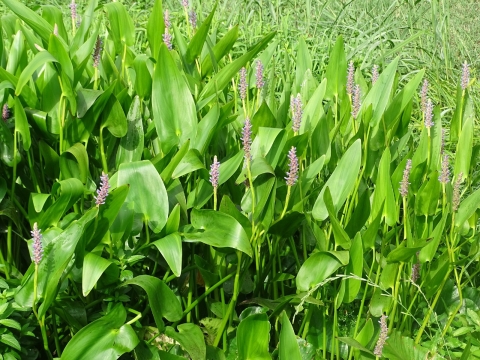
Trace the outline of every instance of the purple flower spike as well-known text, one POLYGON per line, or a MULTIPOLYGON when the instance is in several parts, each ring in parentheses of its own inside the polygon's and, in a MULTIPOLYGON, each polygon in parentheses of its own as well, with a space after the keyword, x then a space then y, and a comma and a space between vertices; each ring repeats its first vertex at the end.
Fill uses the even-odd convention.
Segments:
POLYGON ((462 74, 461 83, 462 90, 466 90, 467 87, 469 83, 470 77, 470 70, 467 62, 466 60, 463 64, 462 74))
POLYGON ((399 191, 402 197, 406 197, 408 194, 409 178, 410 173, 412 165, 412 160, 408 158, 406 165, 405 169, 404 169, 402 181, 400 183, 400 187, 399 191))
POLYGON ((196 12, 192 9, 189 13, 189 20, 191 25, 193 29, 196 29, 197 25, 197 16, 196 12))
POLYGON ((429 98, 426 103, 425 116, 424 123, 426 128, 430 128, 434 126, 433 117, 433 105, 431 100, 429 98))
POLYGON ((382 356, 383 348, 388 337, 387 316, 383 314, 382 315, 379 321, 380 325, 380 334, 376 346, 374 350, 374 355, 378 357, 382 356))
POLYGON ((374 65, 372 69, 372 85, 374 85, 377 81, 379 77, 378 65, 374 65))
POLYGON ((265 83, 263 77, 264 67, 262 62, 260 61, 262 60, 257 60, 256 67, 256 86, 258 89, 262 89, 264 87, 265 83))
POLYGON ((77 3, 76 5, 75 0, 72 0, 71 4, 69 5, 71 13, 71 17, 75 22, 76 24, 77 16, 77 3))
POLYGON ((34 241, 33 242, 33 260, 36 265, 38 265, 41 261, 43 256, 43 252, 42 237, 41 230, 37 228, 39 227, 35 221, 33 228, 32 232, 31 230, 31 235, 34 241))
POLYGON ((245 67, 242 67, 240 70, 239 74, 240 76, 239 85, 239 89, 240 97, 242 101, 245 100, 247 92, 248 87, 247 78, 247 71, 245 67))
POLYGON ((163 36, 162 35, 163 41, 169 50, 172 50, 172 37, 169 31, 171 23, 170 24, 169 12, 167 8, 164 12, 164 22, 165 28, 163 36))
POLYGON ((298 174, 299 166, 298 159, 296 153, 296 148, 292 146, 292 147, 288 154, 289 162, 289 170, 287 173, 287 177, 285 177, 286 182, 287 186, 294 186, 298 179, 298 174))
POLYGON ((219 168, 220 164, 217 159, 217 157, 215 154, 213 162, 211 165, 210 172, 210 179, 211 185, 215 188, 219 187, 218 186, 219 176, 219 168))
POLYGON ((2 118, 4 122, 7 122, 11 115, 10 110, 7 103, 5 103, 2 109, 2 118))
POLYGON ((187 0, 182 0, 181 5, 182 3, 182 7, 187 8, 188 8, 189 4, 189 1, 187 0))
POLYGON ((449 163, 449 159, 448 155, 444 155, 443 160, 441 164, 441 173, 438 179, 442 184, 446 184, 446 183, 450 182, 450 176, 449 163))
POLYGON ((347 84, 346 86, 347 94, 351 96, 353 95, 354 87, 354 74, 355 70, 354 66, 353 61, 350 61, 348 69, 347 78, 347 84))
POLYGON ((100 204, 105 204, 106 197, 108 196, 109 189, 110 187, 108 174, 106 174, 102 172, 100 187, 97 191, 97 196, 95 196, 96 204, 98 206, 102 205, 100 204))
POLYGON ((248 117, 245 120, 245 122, 244 126, 242 130, 242 140, 243 144, 244 154, 245 165, 252 160, 251 150, 252 138, 252 125, 250 120, 248 117))
POLYGON ((93 55, 93 67, 98 68, 101 58, 101 54, 103 47, 103 43, 102 39, 98 35, 96 42, 93 55))
POLYGON ((420 275, 421 264, 417 262, 418 263, 416 263, 412 265, 411 274, 411 280, 413 283, 417 283, 418 279, 419 279, 420 275))
POLYGON ((427 100, 429 84, 427 79, 425 79, 422 86, 421 93, 421 109, 424 114, 426 111, 427 104, 427 100))
POLYGON ((291 100, 291 104, 290 104, 292 112, 292 128, 295 133, 299 131, 301 124, 303 112, 302 106, 303 108, 301 97, 302 96, 298 93, 296 97, 292 96, 291 100))
POLYGON ((361 105, 361 92, 359 84, 354 87, 352 103, 352 111, 351 113, 354 119, 356 119, 359 113, 361 105))

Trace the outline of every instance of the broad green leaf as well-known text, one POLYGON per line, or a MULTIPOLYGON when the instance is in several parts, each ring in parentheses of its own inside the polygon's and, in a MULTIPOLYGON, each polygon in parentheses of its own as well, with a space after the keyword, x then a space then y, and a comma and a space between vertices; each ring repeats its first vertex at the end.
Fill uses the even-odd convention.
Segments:
POLYGON ((194 138, 191 143, 191 148, 196 149, 201 153, 199 154, 205 154, 207 149, 211 142, 215 134, 215 131, 218 127, 218 122, 220 114, 220 110, 218 106, 213 106, 207 114, 203 118, 198 125, 197 131, 194 138))
POLYGON ((53 31, 53 27, 44 19, 32 10, 23 4, 19 1, 15 0, 2 0, 2 2, 12 10, 15 14, 32 28, 42 39, 46 43, 48 43, 48 40, 53 31))
POLYGON ((389 253, 386 259, 387 263, 391 263, 404 262, 408 261, 418 252, 423 248, 423 246, 409 247, 405 247, 406 243, 404 242, 398 246, 393 250, 389 253))
POLYGON ((165 259, 170 268, 174 274, 178 277, 181 275, 182 269, 182 243, 180 235, 177 233, 172 233, 161 239, 153 242, 150 244, 155 246, 160 252, 165 259))
POLYGON ((473 215, 480 205, 480 189, 477 189, 476 191, 469 195, 466 199, 462 201, 458 209, 455 219, 455 226, 460 229, 466 221, 473 215))
POLYGON ((422 215, 424 216, 433 215, 436 213, 438 201, 442 191, 441 184, 438 180, 437 176, 432 175, 428 181, 424 182, 418 191, 415 197, 415 212, 418 216, 422 215))
POLYGON ((322 221, 328 217, 328 212, 324 200, 324 193, 326 188, 329 188, 332 196, 335 212, 338 212, 348 196, 354 188, 360 168, 362 152, 361 142, 359 138, 348 149, 338 163, 332 174, 323 187, 312 209, 312 214, 315 219, 322 221))
POLYGON ((152 77, 149 70, 147 63, 149 59, 145 54, 141 54, 136 57, 133 63, 133 66, 135 70, 135 90, 137 94, 141 99, 145 99, 151 95, 152 83, 152 77))
POLYGON ((189 63, 193 63, 198 56, 200 55, 202 50, 209 31, 212 20, 216 9, 217 4, 216 2, 213 8, 209 15, 200 26, 197 30, 195 34, 189 44, 186 53, 186 61, 189 63))
POLYGON ((467 179, 470 172, 470 165, 472 156, 473 142, 474 131, 473 128, 473 121, 474 121, 472 117, 468 117, 465 121, 462 128, 457 145, 455 155, 455 160, 454 173, 456 180, 461 172, 463 174, 462 179, 467 179))
MULTIPOLYGON (((77 244, 81 237, 85 227, 94 219, 98 212, 98 208, 95 207, 84 214, 79 220, 73 222, 62 232, 47 244, 44 244, 44 254, 38 268, 38 276, 37 299, 44 299, 38 311, 39 316, 43 316, 47 311, 49 307, 56 297, 59 281, 65 269, 69 263, 74 253, 77 244)), ((32 306, 33 301, 34 271, 35 265, 32 263, 24 277, 21 287, 15 295, 15 300, 23 306, 32 306)))
POLYGON ((378 172, 376 181, 371 214, 375 217, 380 213, 382 213, 382 217, 384 217, 386 222, 389 226, 394 226, 398 217, 397 210, 397 206, 393 190, 390 171, 391 163, 391 158, 390 149, 386 148, 382 155, 378 168, 378 172))
POLYGON ((294 91, 297 93, 301 91, 301 86, 304 79, 306 71, 312 71, 312 60, 307 46, 303 37, 300 37, 298 45, 296 62, 295 85, 294 91))
POLYGON ((327 85, 327 89, 325 95, 327 99, 332 99, 339 96, 346 85, 347 63, 345 54, 343 37, 338 35, 335 45, 330 54, 328 63, 326 71, 327 85))
POLYGON ((74 177, 69 179, 63 180, 54 184, 52 188, 52 196, 58 195, 55 202, 49 207, 43 215, 38 223, 39 228, 43 228, 44 229, 51 225, 56 225, 63 216, 83 194, 84 188, 82 182, 74 177))
POLYGON ((370 123, 370 127, 376 127, 380 121, 390 100, 390 95, 392 91, 399 59, 398 57, 394 59, 380 75, 377 81, 365 98, 362 103, 360 111, 363 114, 367 112, 370 106, 373 108, 373 114, 370 123))
POLYGON ((57 62, 59 61, 47 51, 39 51, 29 63, 25 69, 23 70, 18 79, 18 83, 16 85, 16 89, 15 93, 18 97, 18 95, 22 94, 22 90, 25 85, 31 80, 34 73, 39 67, 44 66, 46 63, 57 62))
POLYGON ((337 218, 334 208, 333 202, 330 191, 330 188, 326 187, 324 194, 324 203, 327 209, 329 216, 330 221, 332 225, 333 233, 335 241, 335 247, 339 246, 343 248, 348 250, 351 245, 351 241, 348 235, 337 218))
POLYGON ((18 97, 15 97, 15 132, 20 134, 22 138, 23 147, 28 151, 31 145, 31 141, 29 125, 27 119, 23 106, 20 101, 18 97))
POLYGON ((3 333, 5 334, 0 335, 0 342, 5 344, 18 350, 21 351, 21 347, 19 342, 18 341, 12 334, 8 333, 3 333))
POLYGON ((164 325, 162 318, 164 317, 169 321, 179 321, 183 315, 181 305, 175 294, 173 292, 163 281, 155 277, 147 275, 141 275, 123 283, 123 286, 131 285, 135 285, 139 286, 145 290, 148 296, 150 306, 158 329, 162 332, 164 325))
POLYGON ((227 65, 222 69, 210 80, 201 93, 199 97, 200 100, 207 99, 213 95, 217 93, 217 91, 221 91, 230 83, 232 78, 236 76, 240 69, 251 60, 262 50, 267 46, 271 39, 275 36, 275 32, 272 32, 259 41, 251 50, 234 61, 227 65))
POLYGON ((299 134, 302 134, 308 131, 313 132, 321 118, 324 116, 323 100, 326 92, 327 82, 325 78, 318 86, 306 105, 302 117, 302 121, 300 127, 299 134))
POLYGON ((131 105, 126 118, 127 120, 127 132, 125 136, 120 139, 120 142, 116 157, 116 164, 118 168, 123 162, 124 163, 140 161, 142 157, 144 146, 144 133, 142 121, 142 117, 140 100, 138 96, 136 96, 131 105))
POLYGON ((238 327, 237 334, 238 360, 270 360, 271 358, 269 351, 270 325, 267 315, 264 313, 258 313, 247 317, 241 321, 238 327))
POLYGON ((113 360, 117 359, 122 355, 131 351, 137 346, 139 340, 133 328, 128 324, 124 324, 126 320, 126 311, 122 304, 118 304, 104 316, 94 321, 83 328, 71 339, 63 351, 61 359, 70 360, 68 359, 89 360, 113 360))
POLYGON ((152 56, 155 60, 158 60, 159 52, 160 48, 163 43, 162 35, 164 34, 165 28, 163 16, 162 4, 162 0, 155 0, 146 28, 147 32, 147 36, 150 49, 152 56))
POLYGON ((192 360, 202 360, 206 359, 206 346, 204 337, 202 331, 199 326, 194 324, 188 323, 177 325, 178 333, 171 327, 167 327, 165 331, 166 335, 178 342, 189 355, 192 360))
POLYGON ((104 6, 107 11, 110 31, 109 32, 113 39, 117 53, 121 53, 124 46, 133 46, 135 43, 135 31, 133 21, 122 3, 116 2, 111 2, 104 5, 104 6))
POLYGON ((449 211, 447 210, 443 212, 441 220, 439 221, 431 235, 433 238, 429 243, 422 248, 419 255, 419 259, 421 263, 429 262, 433 260, 439 245, 440 241, 444 234, 444 231, 447 219, 449 215, 449 211))
POLYGON ((153 116, 163 152, 167 153, 175 146, 184 144, 189 139, 194 137, 196 133, 197 119, 195 104, 187 84, 166 46, 163 43, 160 48, 158 61, 156 67, 153 80, 152 101, 153 116))
POLYGON ((219 185, 223 184, 224 183, 230 179, 234 174, 235 173, 242 162, 244 154, 243 150, 241 150, 229 159, 225 161, 220 163, 219 172, 219 182, 218 180, 219 185))
POLYGON ((150 228, 156 233, 160 232, 167 222, 168 212, 168 198, 166 190, 160 175, 150 161, 138 161, 140 162, 125 163, 120 165, 118 173, 118 186, 126 184, 130 184, 130 190, 123 206, 134 210, 135 213, 140 214, 143 221, 147 221, 150 228))
POLYGON ((128 130, 127 119, 121 105, 117 98, 113 95, 111 95, 101 114, 101 125, 100 132, 103 128, 107 128, 112 135, 119 138, 124 137, 127 133, 128 130))
MULTIPOLYGON (((212 52, 214 56, 215 64, 223 58, 231 49, 235 43, 238 37, 238 25, 236 25, 228 31, 212 49, 212 52)), ((206 56, 201 65, 202 77, 210 74, 214 68, 211 56, 206 56)))
POLYGON ((107 268, 111 265, 113 265, 112 261, 101 257, 93 253, 88 253, 84 258, 83 268, 82 273, 82 292, 84 297, 88 296, 90 292, 96 284, 98 280, 107 268))
MULTIPOLYGON (((358 277, 362 277, 363 263, 363 246, 362 239, 359 232, 357 234, 352 242, 351 249, 350 247, 349 252, 350 260, 346 268, 346 276, 354 275, 358 277)), ((345 279, 345 294, 343 298, 343 303, 350 303, 355 300, 358 293, 361 287, 362 281, 357 279, 345 279)))
POLYGON ((412 360, 424 360, 428 356, 429 352, 426 348, 414 343, 414 340, 408 337, 401 336, 401 332, 395 331, 390 335, 383 349, 382 357, 383 356, 391 360, 403 360, 407 359, 412 360))
POLYGON ((193 172, 200 169, 205 169, 205 164, 204 166, 203 161, 202 162, 200 153, 195 149, 190 149, 185 155, 176 168, 172 174, 172 178, 177 178, 193 172))
POLYGON ((348 337, 338 337, 338 340, 348 345, 349 347, 360 350, 367 353, 371 355, 373 355, 373 353, 369 350, 366 348, 356 340, 352 338, 348 337))
POLYGON ((252 249, 249 240, 245 231, 241 225, 237 220, 229 215, 213 210, 201 210, 193 209, 191 215, 191 223, 194 228, 198 230, 204 230, 201 232, 184 234, 185 241, 190 242, 202 242, 209 245, 222 248, 230 248, 242 251, 251 257, 252 255, 252 249))
POLYGON ((60 166, 61 172, 64 178, 75 178, 79 180, 84 184, 86 184, 89 173, 89 160, 87 152, 83 144, 77 143, 71 147, 61 154, 60 159, 60 166))
POLYGON ((13 137, 12 133, 5 123, 6 122, 0 121, 0 158, 7 166, 12 167, 16 163, 20 162, 20 155, 18 151, 14 154, 14 150, 13 137))
MULTIPOLYGON (((85 37, 87 33, 90 28, 91 23, 95 20, 94 14, 98 4, 98 0, 89 0, 88 4, 84 13, 83 14, 81 24, 77 30, 71 44, 70 49, 70 54, 78 53, 77 51, 85 42, 85 37)), ((99 33, 97 32, 100 27, 95 27, 98 29, 93 33, 99 33)), ((95 37, 96 40, 96 34, 95 37)))
POLYGON ((48 51, 58 62, 61 66, 61 71, 65 73, 69 81, 73 84, 74 76, 74 71, 72 63, 68 53, 66 49, 58 37, 53 34, 51 34, 49 41, 48 51))
POLYGON ((349 260, 349 253, 346 251, 321 251, 313 254, 303 263, 297 275, 296 280, 297 289, 300 291, 308 291, 312 287, 322 282, 332 275, 339 268, 348 264, 349 260))
POLYGON ((289 319, 285 312, 282 312, 281 319, 282 328, 280 333, 279 348, 279 360, 302 360, 299 348, 299 344, 297 343, 297 339, 294 331, 289 319))

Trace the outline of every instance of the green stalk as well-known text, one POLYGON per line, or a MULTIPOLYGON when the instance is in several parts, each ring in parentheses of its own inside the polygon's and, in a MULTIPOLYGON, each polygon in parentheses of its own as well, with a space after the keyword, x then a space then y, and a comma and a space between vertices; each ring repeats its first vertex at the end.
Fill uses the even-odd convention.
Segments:
POLYGON ((214 206, 213 208, 215 212, 217 209, 217 187, 214 187, 214 194, 213 192, 214 198, 214 206))
POLYGON ((388 326, 390 333, 393 329, 394 321, 396 316, 396 312, 398 304, 398 295, 400 283, 401 274, 403 269, 404 263, 402 262, 399 266, 396 283, 395 281, 394 295, 393 302, 394 300, 393 308, 389 315, 390 321, 389 326, 388 326))
POLYGON ((124 45, 122 61, 122 67, 121 76, 124 81, 125 79, 125 64, 126 58, 127 46, 125 42, 124 45))
POLYGON ((93 90, 97 90, 98 86, 98 69, 96 66, 94 69, 94 81, 93 90))
POLYGON ((57 354, 58 357, 61 357, 61 350, 58 332, 56 321, 56 315, 52 307, 51 313, 52 319, 53 333, 54 337, 55 347, 57 354))
POLYGON ((285 201, 285 205, 280 218, 279 220, 283 219, 284 216, 286 212, 289 202, 291 194, 291 186, 288 186, 287 191, 286 199, 285 201))
POLYGON ((104 147, 103 132, 103 127, 100 127, 100 132, 99 136, 100 148, 102 164, 103 169, 104 173, 108 173, 108 168, 105 153, 104 147))
POLYGON ((26 151, 28 163, 32 177, 32 180, 35 187, 38 193, 41 193, 41 189, 40 189, 36 175, 36 173, 34 170, 32 159, 30 152, 32 150, 31 148, 27 151, 26 151))
POLYGON ((239 251, 237 251, 237 257, 238 261, 236 275, 235 273, 234 288, 233 295, 226 313, 225 313, 213 344, 214 347, 218 347, 220 341, 225 330, 225 328, 229 320, 236 303, 239 291, 239 283, 241 264, 242 253, 239 251))

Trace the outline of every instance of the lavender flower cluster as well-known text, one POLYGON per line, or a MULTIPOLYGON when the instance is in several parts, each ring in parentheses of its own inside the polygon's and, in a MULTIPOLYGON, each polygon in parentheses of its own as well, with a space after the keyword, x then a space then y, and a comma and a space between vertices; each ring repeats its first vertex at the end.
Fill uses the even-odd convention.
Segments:
POLYGON ((402 197, 406 197, 408 194, 409 179, 410 173, 412 166, 412 160, 408 159, 406 163, 406 166, 403 173, 403 177, 401 183, 400 181, 400 186, 399 191, 402 197))
POLYGON ((301 98, 301 94, 300 96, 299 92, 295 98, 292 94, 290 105, 290 106, 292 113, 292 128, 295 134, 296 133, 297 133, 300 129, 303 112, 302 108, 303 106, 301 98))
POLYGON ((263 88, 265 84, 263 72, 264 72, 264 66, 261 60, 257 60, 256 65, 256 86, 258 89, 262 89, 263 88))
POLYGON ((167 8, 164 12, 164 22, 165 28, 163 36, 163 41, 169 50, 172 50, 172 37, 169 31, 170 29, 171 24, 170 21, 169 12, 167 8))
POLYGON ((96 204, 98 206, 105 204, 106 196, 107 198, 110 186, 109 181, 109 176, 103 172, 102 171, 102 176, 100 177, 101 181, 100 187, 97 191, 97 196, 95 196, 96 204))
POLYGON ((348 69, 347 78, 347 83, 346 87, 347 93, 348 95, 352 96, 354 91, 354 74, 355 70, 354 66, 353 61, 350 61, 348 69))
POLYGON ((245 67, 243 67, 240 69, 239 76, 240 76, 239 83, 239 90, 240 98, 242 101, 245 100, 247 92, 248 87, 247 78, 247 71, 245 67))
POLYGON ((250 119, 247 117, 245 120, 244 128, 243 126, 242 131, 242 143, 243 143, 245 166, 252 160, 251 150, 252 138, 252 125, 250 119))
POLYGON ((289 164, 289 169, 285 178, 287 186, 294 186, 298 179, 298 175, 299 165, 298 158, 296 154, 296 148, 292 146, 292 147, 288 154, 289 164))
POLYGON ((103 43, 102 39, 98 36, 95 44, 93 56, 93 67, 98 68, 101 58, 101 54, 103 47, 103 43))
POLYGON ((388 338, 387 316, 383 314, 382 315, 379 321, 380 325, 380 334, 374 350, 374 355, 379 357, 382 356, 383 348, 388 338))
POLYGON ((210 182, 212 186, 216 189, 218 187, 219 177, 219 172, 220 162, 219 164, 216 154, 214 157, 213 163, 211 164, 210 173, 210 182))
POLYGON ((33 239, 33 260, 36 265, 37 265, 41 262, 43 255, 42 235, 37 223, 35 222, 33 226, 33 230, 31 231, 31 235, 33 239))

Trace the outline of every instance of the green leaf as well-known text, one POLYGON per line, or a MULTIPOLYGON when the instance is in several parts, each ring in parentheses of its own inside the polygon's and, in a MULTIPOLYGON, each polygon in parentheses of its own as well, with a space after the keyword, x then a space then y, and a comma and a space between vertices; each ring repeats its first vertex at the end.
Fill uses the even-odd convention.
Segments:
POLYGON ((332 196, 335 212, 338 212, 348 196, 353 189, 360 169, 362 152, 361 142, 359 138, 350 146, 341 159, 332 174, 323 187, 312 209, 312 216, 316 219, 322 221, 328 217, 328 212, 324 200, 324 193, 326 188, 329 188, 332 196))
POLYGON ((201 232, 184 234, 186 242, 202 242, 208 245, 224 248, 230 248, 242 251, 251 257, 252 255, 252 249, 246 233, 240 223, 231 216, 217 211, 209 210, 201 210, 193 209, 191 215, 191 223, 194 228, 198 230, 204 230, 201 232))
POLYGON ((139 340, 135 332, 131 326, 125 323, 126 319, 126 311, 122 304, 117 304, 107 315, 87 325, 74 335, 63 351, 61 359, 96 360, 113 360, 117 359, 123 354, 132 351, 138 344, 139 340))
POLYGON ((128 129, 127 120, 125 114, 121 105, 117 98, 113 95, 111 95, 101 114, 101 123, 100 132, 103 128, 107 128, 112 135, 118 138, 124 137, 127 133, 128 129))
POLYGON ((382 357, 383 356, 391 360, 403 360, 407 359, 412 360, 424 360, 429 352, 428 350, 417 344, 415 344, 413 339, 407 337, 403 337, 398 331, 394 331, 389 337, 383 349, 382 357))
POLYGON ((157 328, 162 332, 164 325, 162 318, 163 317, 172 322, 180 320, 183 316, 181 305, 179 301, 171 289, 161 280, 155 277, 147 275, 141 275, 123 283, 123 286, 131 285, 135 285, 139 286, 146 291, 155 321, 157 328))
POLYGON ((0 336, 0 342, 1 342, 20 351, 21 351, 21 347, 18 341, 12 334, 6 333, 1 335, 0 336))
POLYGON ((130 190, 125 201, 124 207, 128 208, 141 215, 143 221, 147 221, 151 229, 156 233, 160 232, 167 222, 168 212, 168 198, 166 190, 160 175, 150 161, 138 161, 140 162, 125 163, 120 165, 118 173, 118 185, 130 184, 130 190))
POLYGON ((231 49, 235 43, 238 37, 238 25, 236 25, 227 32, 217 44, 213 47, 211 52, 214 56, 214 60, 213 64, 211 56, 206 56, 203 60, 201 66, 202 74, 202 78, 210 74, 214 68, 214 64, 218 63, 231 49))
POLYGON ((312 71, 312 60, 306 43, 304 37, 300 37, 298 45, 296 62, 295 85, 294 92, 298 94, 301 90, 301 85, 304 80, 305 74, 307 70, 312 71))
POLYGON ((201 93, 199 97, 200 100, 208 99, 218 91, 222 91, 231 81, 232 78, 237 75, 238 71, 257 55, 257 54, 267 46, 271 39, 275 36, 275 32, 272 32, 259 41, 251 50, 234 61, 230 63, 221 69, 207 84, 201 93))
POLYGON ((135 90, 138 96, 142 99, 150 96, 152 87, 152 77, 149 70, 147 63, 149 59, 145 54, 141 54, 136 57, 133 63, 134 68, 136 77, 135 78, 135 90))
POLYGON ((107 10, 109 25, 109 33, 112 37, 115 45, 116 52, 119 53, 123 50, 123 46, 133 46, 135 43, 135 31, 133 21, 124 6, 124 5, 118 2, 111 2, 104 5, 105 9, 107 10))
POLYGON ((339 268, 348 264, 349 260, 349 253, 346 251, 321 251, 313 254, 303 263, 297 275, 296 280, 297 289, 300 291, 308 291, 310 288, 319 284, 329 277, 339 268))
POLYGON ((11 328, 18 330, 21 330, 21 325, 16 321, 12 319, 0 319, 0 324, 5 326, 11 328))
MULTIPOLYGON (((346 276, 355 275, 361 278, 363 269, 363 246, 362 239, 359 232, 357 234, 352 242, 351 248, 349 250, 349 254, 350 260, 346 268, 346 276)), ((362 281, 357 279, 345 279, 345 294, 343 298, 343 303, 350 303, 355 300, 358 293, 360 289, 362 281)))
POLYGON ((295 333, 288 317, 285 312, 282 312, 281 319, 282 328, 280 333, 279 350, 279 360, 302 360, 300 352, 295 333))
POLYGON ((465 199, 461 203, 455 218, 455 226, 460 229, 466 221, 473 215, 480 205, 480 189, 478 189, 471 194, 465 199))
POLYGON ((10 8, 16 15, 26 23, 42 38, 45 43, 48 43, 48 40, 53 31, 53 27, 44 19, 32 10, 23 4, 19 1, 15 0, 2 0, 4 4, 10 8))
POLYGON ((198 56, 200 55, 207 37, 210 26, 216 9, 217 4, 216 2, 213 8, 209 15, 200 26, 197 30, 195 34, 189 44, 186 53, 186 61, 189 63, 193 63, 198 56))
POLYGON ((200 169, 205 169, 205 165, 204 165, 199 152, 195 149, 190 149, 185 155, 178 165, 175 169, 172 175, 172 178, 177 178, 193 172, 200 169))
POLYGON ((327 89, 325 95, 327 99, 332 99, 339 96, 346 84, 347 64, 344 47, 343 37, 338 35, 335 45, 330 54, 328 63, 326 71, 327 85, 327 89))
POLYGON ((332 225, 333 232, 336 246, 340 246, 344 249, 349 249, 351 245, 351 241, 348 235, 337 218, 334 208, 333 201, 331 195, 330 190, 327 186, 324 193, 324 202, 328 212, 330 221, 332 225))
POLYGON ((147 25, 147 36, 150 49, 152 56, 155 60, 158 60, 159 52, 160 48, 163 43, 163 39, 162 35, 164 34, 165 28, 163 16, 162 4, 162 0, 155 0, 147 25))
POLYGON ((397 210, 397 206, 393 190, 390 171, 391 159, 390 149, 386 148, 381 158, 378 168, 378 172, 376 181, 371 214, 375 217, 381 212, 386 222, 390 226, 394 226, 398 217, 397 210))
POLYGON ((423 246, 411 247, 405 247, 405 242, 398 246, 393 250, 389 253, 386 259, 388 264, 389 263, 393 263, 404 262, 408 261, 419 251, 423 248, 423 246))
POLYGON ((142 121, 141 106, 139 97, 136 95, 131 105, 127 117, 127 132, 125 136, 120 139, 120 143, 116 157, 116 164, 118 168, 123 162, 124 163, 140 161, 141 160, 144 147, 144 133, 142 121))
POLYGON ((61 172, 64 178, 75 178, 79 180, 84 184, 88 183, 86 182, 89 175, 89 160, 87 152, 83 144, 77 143, 71 147, 61 154, 60 159, 60 166, 61 172))
POLYGON ((271 358, 268 345, 269 343, 270 324, 267 315, 263 313, 258 313, 246 317, 239 325, 237 331, 238 360, 270 360, 271 358))
POLYGON ((181 275, 182 267, 182 243, 180 235, 177 233, 172 233, 161 239, 153 242, 150 244, 155 246, 160 252, 165 259, 170 268, 174 274, 178 277, 181 275))
MULTIPOLYGON (((85 227, 94 219, 98 212, 98 208, 96 207, 86 212, 78 221, 74 221, 62 232, 47 244, 44 244, 44 255, 38 267, 38 276, 37 299, 43 298, 43 302, 38 310, 39 316, 43 316, 46 312, 53 301, 56 297, 59 282, 64 271, 74 254, 75 248, 83 233, 85 227)), ((34 264, 32 263, 24 277, 22 282, 22 286, 15 296, 15 300, 23 306, 31 306, 33 302, 34 272, 34 264)))
POLYGON ((56 200, 45 212, 38 223, 39 228, 43 228, 44 229, 51 225, 56 225, 62 217, 74 204, 83 194, 84 188, 82 182, 74 177, 69 179, 63 180, 54 184, 52 188, 52 196, 59 195, 56 200))
POLYGON ((455 162, 454 171, 455 179, 457 179, 461 171, 463 174, 462 179, 467 179, 470 172, 470 165, 472 157, 473 141, 473 135, 474 131, 473 126, 473 117, 468 117, 465 121, 463 125, 457 145, 455 156, 455 162))
POLYGON ((391 94, 394 82, 399 59, 398 57, 394 59, 380 75, 379 78, 367 95, 363 101, 361 106, 360 113, 365 114, 371 106, 373 110, 373 114, 369 126, 374 127, 378 125, 390 100, 390 94, 391 94))
POLYGON ((72 63, 69 55, 66 49, 62 43, 59 38, 52 33, 50 36, 48 50, 53 57, 58 60, 58 61, 61 66, 61 71, 65 73, 69 81, 73 84, 74 78, 74 71, 72 63))
POLYGON ((338 337, 337 339, 342 342, 346 344, 352 348, 360 350, 369 354, 373 355, 373 353, 369 350, 366 348, 356 340, 352 338, 348 337, 338 337))
POLYGON ((167 327, 165 331, 166 335, 177 341, 190 356, 192 360, 202 360, 206 359, 206 346, 205 341, 202 330, 197 325, 189 323, 185 323, 177 326, 178 333, 171 327, 167 327))
POLYGON ((15 97, 15 132, 20 133, 22 137, 23 147, 28 151, 31 145, 31 141, 29 125, 27 119, 23 106, 20 101, 18 97, 15 97))
POLYGON ((28 64, 25 68, 20 75, 18 79, 18 83, 16 85, 16 89, 15 93, 18 97, 22 92, 23 87, 31 80, 34 73, 39 67, 43 66, 47 63, 58 62, 56 58, 51 55, 48 51, 39 51, 34 57, 28 64))
POLYGON ((169 51, 163 43, 160 48, 158 61, 156 67, 153 80, 152 101, 153 116, 163 152, 168 153, 175 145, 183 145, 188 139, 193 138, 196 133, 197 120, 195 104, 185 79, 178 69, 169 51))
POLYGON ((82 273, 82 292, 84 297, 88 296, 90 292, 96 284, 98 280, 104 272, 109 266, 114 264, 111 260, 105 259, 93 253, 88 253, 84 258, 83 268, 82 273))
MULTIPOLYGON (((77 53, 77 51, 85 42, 85 37, 89 29, 91 24, 95 19, 94 13, 96 8, 98 4, 98 0, 90 0, 82 17, 81 25, 77 30, 71 44, 70 49, 70 54, 77 53)), ((94 32, 94 36, 95 40, 96 40, 98 32, 97 32, 100 27, 95 27, 98 28, 94 32)), ((88 53, 91 54, 91 51, 88 53)))

